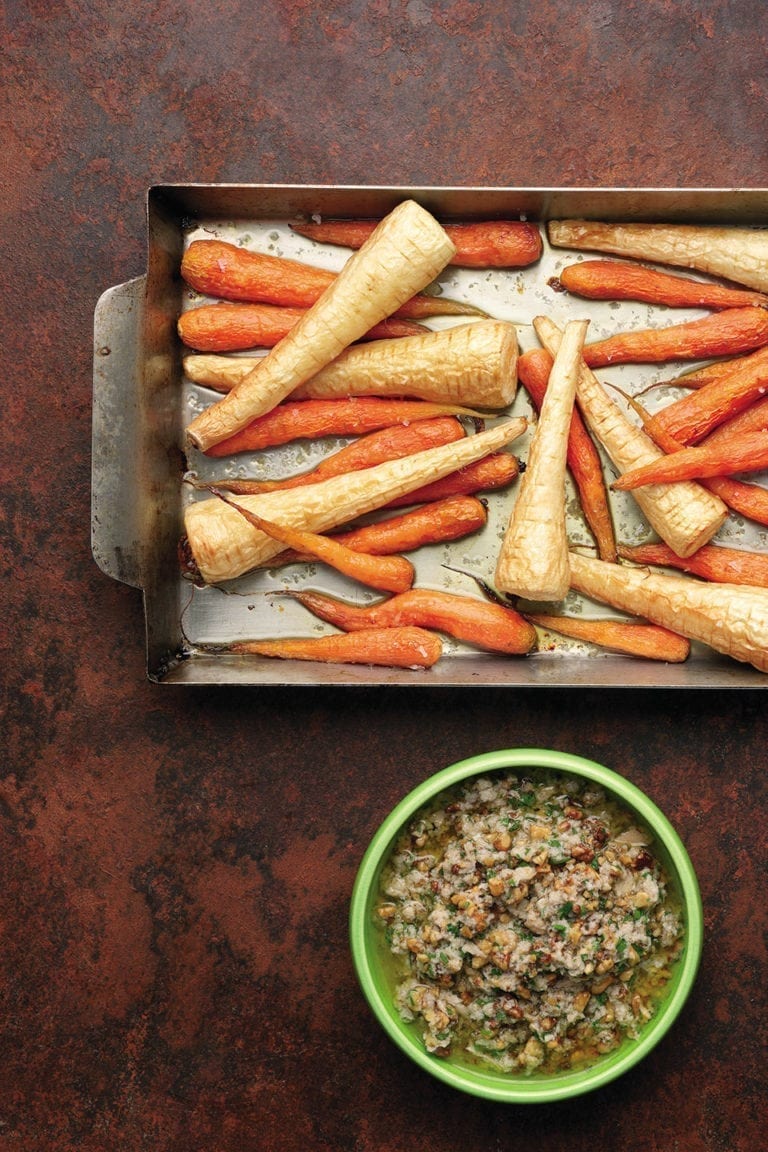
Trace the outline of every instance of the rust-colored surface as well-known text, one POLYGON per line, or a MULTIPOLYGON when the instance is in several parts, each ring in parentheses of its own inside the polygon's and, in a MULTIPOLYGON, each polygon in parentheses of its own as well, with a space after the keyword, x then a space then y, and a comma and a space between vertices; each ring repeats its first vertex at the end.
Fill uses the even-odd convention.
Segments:
POLYGON ((768 731, 764 693, 473 692, 173 690, 145 682, 141 594, 102 577, 89 553, 91 339, 93 307, 101 291, 144 270, 144 190, 157 182, 200 180, 330 183, 765 186, 765 17, 762 3, 644 4, 594 0, 566 13, 562 5, 380 0, 376 3, 185 5, 172 0, 137 5, 7 3, 2 53, 3 433, 0 558, 3 606, 3 747, 0 789, 0 1147, 27 1152, 253 1152, 494 1149, 750 1152, 764 1146, 766 763, 768 731), (705 957, 694 995, 674 1029, 639 1069, 593 1096, 556 1107, 506 1109, 459 1095, 416 1072, 376 1027, 358 991, 347 951, 346 914, 353 876, 368 838, 391 805, 422 777, 456 759, 496 747, 531 744, 571 750, 621 770, 660 803, 683 834, 701 879, 706 919, 705 957))

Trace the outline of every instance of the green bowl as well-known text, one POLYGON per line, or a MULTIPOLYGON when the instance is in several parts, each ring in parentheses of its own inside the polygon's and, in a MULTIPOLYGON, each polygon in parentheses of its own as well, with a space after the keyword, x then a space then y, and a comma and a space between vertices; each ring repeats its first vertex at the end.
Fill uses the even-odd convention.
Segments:
POLYGON ((538 748, 524 748, 483 753, 441 770, 411 791, 382 822, 364 855, 354 884, 350 912, 350 935, 352 956, 360 986, 376 1018, 390 1038, 423 1070, 455 1088, 492 1101, 515 1103, 549 1102, 574 1097, 609 1083, 639 1063, 660 1042, 677 1018, 693 986, 701 955, 703 935, 702 905, 697 879, 686 849, 667 818, 649 798, 633 784, 608 768, 572 754, 538 748), (635 1039, 625 1039, 620 1046, 588 1066, 550 1074, 536 1073, 526 1076, 464 1063, 451 1057, 436 1057, 425 1050, 416 1025, 401 1020, 394 1001, 393 980, 387 965, 383 935, 375 923, 374 908, 377 898, 380 874, 402 829, 421 808, 442 792, 475 776, 508 770, 523 772, 533 778, 540 772, 555 772, 594 781, 623 806, 635 812, 654 837, 654 849, 680 899, 684 929, 683 947, 653 1015, 635 1039))

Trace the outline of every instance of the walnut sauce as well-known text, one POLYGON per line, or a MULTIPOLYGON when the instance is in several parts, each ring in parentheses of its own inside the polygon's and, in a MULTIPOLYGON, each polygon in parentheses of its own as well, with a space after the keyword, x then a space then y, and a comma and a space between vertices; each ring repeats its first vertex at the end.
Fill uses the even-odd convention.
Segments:
POLYGON ((683 924, 663 869, 651 851, 651 838, 631 814, 589 781, 554 775, 535 781, 512 773, 478 777, 422 810, 398 841, 383 874, 376 912, 397 970, 396 1001, 402 1018, 418 1022, 428 1052, 458 1056, 512 1072, 555 1072, 584 1066, 636 1034, 650 1017, 682 944, 683 924))

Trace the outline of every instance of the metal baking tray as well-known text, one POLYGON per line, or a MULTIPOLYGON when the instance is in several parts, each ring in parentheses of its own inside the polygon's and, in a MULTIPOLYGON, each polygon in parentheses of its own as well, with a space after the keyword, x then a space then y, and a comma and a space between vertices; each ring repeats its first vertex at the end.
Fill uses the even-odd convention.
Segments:
MULTIPOLYGON (((410 196, 442 220, 522 217, 541 222, 562 217, 627 220, 765 225, 768 220, 768 189, 653 190, 181 184, 152 186, 146 195, 147 267, 143 273, 104 292, 96 306, 94 329, 92 501, 92 552, 104 574, 141 590, 145 609, 147 673, 151 681, 169 684, 479 686, 507 687, 764 688, 765 675, 695 644, 686 664, 668 665, 606 653, 574 642, 546 638, 539 651, 526 657, 491 656, 447 640, 444 657, 428 672, 318 664, 212 654, 201 646, 266 635, 312 635, 326 629, 294 602, 267 594, 287 587, 310 586, 363 601, 374 599, 318 565, 258 571, 220 588, 193 589, 181 572, 178 556, 185 502, 199 497, 181 478, 189 467, 204 476, 210 462, 185 456, 183 430, 195 412, 213 397, 184 378, 176 322, 181 310, 201 302, 182 282, 178 271, 185 246, 195 237, 213 236, 338 269, 348 251, 315 244, 290 231, 290 222, 313 216, 379 217, 410 196)), ((590 317, 590 341, 621 328, 673 323, 702 314, 637 305, 579 301, 554 292, 547 282, 575 253, 547 248, 540 262, 527 270, 445 270, 433 289, 475 303, 493 316, 516 323, 522 351, 535 344, 532 317, 545 311, 561 322, 572 316, 590 317)), ((425 548, 413 554, 419 584, 477 594, 473 579, 452 569, 492 579, 498 545, 515 489, 488 495, 489 523, 480 534, 447 546, 425 548)), ((226 465, 231 472, 265 477, 302 470, 339 443, 300 443, 249 458, 237 457, 226 465)), ((600 375, 633 393, 653 381, 671 379, 682 365, 614 366, 600 375)), ((630 496, 613 495, 617 535, 633 544, 651 536, 630 496)), ((717 538, 737 546, 768 549, 768 532, 733 516, 717 538)), ((569 531, 572 544, 591 544, 575 499, 569 502, 569 531)), ((572 593, 563 606, 570 612, 617 615, 572 593)), ((521 387, 510 411, 530 415, 531 407, 521 387)), ((525 459, 525 437, 510 449, 525 459)))

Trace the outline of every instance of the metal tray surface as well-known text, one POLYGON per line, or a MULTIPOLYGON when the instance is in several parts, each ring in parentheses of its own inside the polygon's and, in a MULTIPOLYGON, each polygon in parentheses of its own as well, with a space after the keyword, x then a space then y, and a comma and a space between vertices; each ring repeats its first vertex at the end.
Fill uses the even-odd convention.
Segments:
MULTIPOLYGON (((765 675, 695 644, 685 665, 665 665, 599 651, 588 645, 545 635, 538 651, 526 657, 492 656, 447 639, 443 658, 429 671, 317 664, 212 654, 201 647, 249 637, 311 635, 330 630, 293 601, 273 595, 284 588, 310 587, 365 602, 377 598, 322 566, 309 565, 253 572, 221 588, 194 588, 182 575, 178 558, 185 502, 201 497, 181 479, 188 468, 204 478, 225 474, 266 478, 303 471, 343 441, 299 442, 281 448, 216 462, 183 447, 185 425, 214 395, 184 378, 176 321, 181 311, 206 301, 182 283, 178 270, 184 249, 193 239, 215 237, 338 270, 349 251, 305 240, 290 229, 290 223, 313 215, 378 217, 411 196, 443 220, 521 216, 541 222, 559 217, 763 225, 768 219, 768 190, 625 190, 356 187, 192 184, 155 186, 147 192, 147 268, 144 274, 107 290, 97 303, 94 324, 92 552, 105 574, 142 590, 146 625, 147 674, 152 681, 177 684, 372 685, 513 687, 764 688, 765 675)), ((446 269, 432 289, 468 301, 516 325, 521 351, 537 345, 532 318, 545 312, 561 323, 576 316, 590 318, 590 341, 619 329, 647 327, 697 318, 702 312, 575 299, 554 291, 547 282, 568 262, 589 256, 546 245, 543 254, 537 265, 521 270, 446 269)), ((498 547, 515 493, 513 489, 485 495, 490 519, 482 532, 454 544, 424 548, 412 555, 419 585, 479 595, 471 575, 492 579, 498 547)), ((673 379, 684 365, 617 365, 600 371, 600 377, 633 394, 652 382, 673 379)), ((616 534, 623 543, 638 543, 652 537, 630 494, 612 493, 616 534)), ((721 543, 761 550, 768 548, 767 530, 732 515, 716 539, 721 543)), ((569 539, 574 546, 593 544, 572 488, 567 494, 569 539)), ((617 613, 571 593, 563 605, 541 608, 595 616, 617 613)), ((530 416, 533 410, 522 386, 508 412, 530 416)), ((668 401, 675 393, 660 387, 643 398, 649 409, 668 401)), ((529 433, 510 447, 525 460, 529 433)), ((433 320, 432 328, 456 321, 433 320)))

